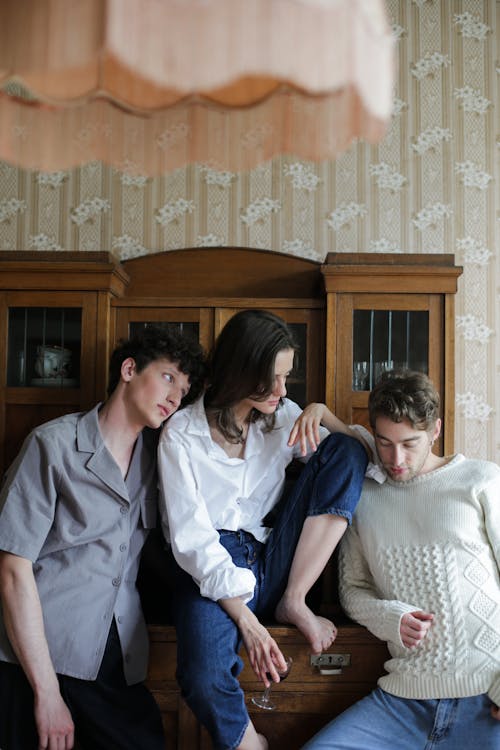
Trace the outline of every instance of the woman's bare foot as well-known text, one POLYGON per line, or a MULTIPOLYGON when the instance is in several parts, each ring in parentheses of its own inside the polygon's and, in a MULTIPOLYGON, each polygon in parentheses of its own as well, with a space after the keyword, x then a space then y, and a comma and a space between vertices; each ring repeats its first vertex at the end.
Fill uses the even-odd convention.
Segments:
POLYGON ((277 621, 283 623, 287 623, 295 625, 310 643, 313 653, 318 654, 322 652, 332 644, 337 634, 337 630, 334 624, 329 620, 323 617, 315 615, 309 607, 303 602, 298 604, 292 601, 285 594, 278 604, 275 611, 275 616, 277 621))

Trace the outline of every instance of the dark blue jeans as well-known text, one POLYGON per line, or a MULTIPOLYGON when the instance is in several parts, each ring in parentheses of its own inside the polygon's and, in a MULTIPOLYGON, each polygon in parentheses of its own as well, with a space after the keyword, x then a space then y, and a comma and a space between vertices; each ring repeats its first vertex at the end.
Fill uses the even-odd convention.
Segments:
MULTIPOLYGON (((248 605, 261 620, 272 619, 275 608, 286 587, 290 568, 304 521, 309 516, 332 514, 344 517, 350 522, 360 495, 367 462, 366 452, 358 441, 337 432, 326 438, 305 466, 286 501, 282 504, 267 544, 262 544, 246 531, 220 531, 220 540, 237 566, 252 569, 256 579, 255 593, 248 605)), ((186 573, 179 568, 176 583, 174 609, 177 634, 177 678, 184 697, 198 719, 208 729, 216 750, 232 750, 239 745, 249 721, 243 692, 237 679, 243 665, 238 652, 241 643, 240 634, 234 622, 217 603, 200 595, 198 587, 186 573)))

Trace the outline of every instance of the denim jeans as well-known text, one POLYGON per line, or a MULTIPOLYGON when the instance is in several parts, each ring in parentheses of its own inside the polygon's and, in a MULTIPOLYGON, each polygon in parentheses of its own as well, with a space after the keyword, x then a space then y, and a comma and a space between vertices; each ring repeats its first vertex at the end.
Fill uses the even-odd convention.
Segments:
MULTIPOLYGON (((272 617, 276 606, 286 587, 290 567, 305 518, 309 516, 329 514, 340 515, 350 521, 360 495, 367 461, 366 453, 358 441, 342 434, 334 434, 326 438, 304 467, 289 496, 282 505, 267 543, 262 544, 246 531, 220 531, 220 541, 230 553, 235 565, 252 569, 256 579, 255 593, 248 605, 262 621, 272 617)), ((184 698, 200 722, 209 730, 215 750, 232 750, 239 745, 249 722, 244 696, 237 679, 243 665, 238 652, 241 643, 240 634, 234 622, 217 603, 201 596, 198 587, 186 573, 178 568, 174 598, 174 613, 177 636, 177 677, 184 698)))
POLYGON ((493 750, 500 747, 500 723, 490 715, 491 700, 485 695, 435 700, 418 700, 399 698, 377 688, 368 696, 349 708, 324 728, 304 746, 302 750, 477 750, 493 750))

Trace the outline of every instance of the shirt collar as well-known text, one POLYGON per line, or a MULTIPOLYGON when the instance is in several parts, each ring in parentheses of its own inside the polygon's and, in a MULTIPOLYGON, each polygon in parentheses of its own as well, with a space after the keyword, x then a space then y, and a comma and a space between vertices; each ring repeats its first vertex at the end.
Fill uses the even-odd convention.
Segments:
MULTIPOLYGON (((204 399, 202 395, 197 401, 192 404, 187 422, 186 431, 190 434, 199 436, 205 440, 208 448, 211 452, 215 449, 215 445, 211 437, 210 430, 207 419, 204 404, 204 399)), ((231 458, 227 457, 227 461, 234 461, 238 462, 245 460, 258 453, 262 450, 264 438, 262 428, 262 422, 250 423, 247 436, 244 457, 242 458, 231 458)), ((220 456, 220 451, 217 446, 216 455, 220 456)))
POLYGON ((82 414, 78 420, 76 429, 77 441, 77 446, 78 450, 91 453, 95 452, 102 444, 102 438, 99 427, 98 420, 98 412, 103 403, 99 402, 92 410, 82 414))

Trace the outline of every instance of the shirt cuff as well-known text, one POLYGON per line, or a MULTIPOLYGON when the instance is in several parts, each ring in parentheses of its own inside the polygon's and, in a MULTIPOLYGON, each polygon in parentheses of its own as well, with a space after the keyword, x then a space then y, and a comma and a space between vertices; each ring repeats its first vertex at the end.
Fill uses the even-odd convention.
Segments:
POLYGON ((214 601, 221 599, 240 597, 246 603, 253 598, 256 581, 255 577, 251 570, 236 567, 232 569, 229 568, 221 571, 215 571, 200 582, 200 594, 214 601))

